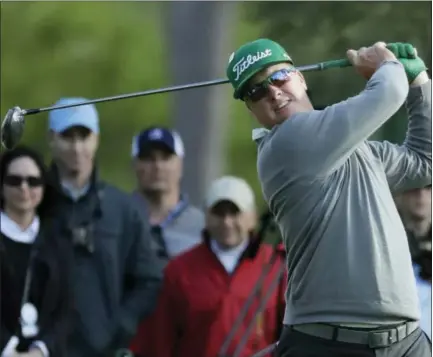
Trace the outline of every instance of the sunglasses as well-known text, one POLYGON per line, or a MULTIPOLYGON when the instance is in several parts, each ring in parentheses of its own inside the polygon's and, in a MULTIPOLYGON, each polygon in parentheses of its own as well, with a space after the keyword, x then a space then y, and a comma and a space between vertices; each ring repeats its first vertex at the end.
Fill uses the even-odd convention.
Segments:
POLYGON ((15 187, 19 187, 25 182, 26 182, 28 186, 33 188, 36 187, 42 186, 44 182, 42 178, 41 177, 33 176, 29 176, 25 177, 16 175, 7 175, 4 179, 4 184, 10 186, 15 187))
POLYGON ((280 87, 284 85, 296 71, 295 69, 282 69, 273 73, 267 78, 261 82, 253 85, 246 89, 243 96, 244 100, 247 99, 251 100, 252 102, 256 102, 262 99, 268 95, 268 89, 270 85, 277 86, 275 87, 280 87))

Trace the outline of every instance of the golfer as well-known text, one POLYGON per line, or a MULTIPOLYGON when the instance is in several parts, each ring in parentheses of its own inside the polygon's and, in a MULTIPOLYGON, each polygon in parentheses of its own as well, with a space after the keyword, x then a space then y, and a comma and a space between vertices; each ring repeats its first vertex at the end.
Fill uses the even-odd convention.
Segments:
POLYGON ((419 326, 420 312, 406 234, 393 200, 392 193, 416 187, 424 187, 431 183, 431 85, 424 63, 410 44, 391 44, 377 43, 371 47, 348 51, 347 56, 354 67, 367 81, 366 88, 358 95, 319 111, 314 109, 306 93, 307 85, 303 75, 294 69, 290 55, 278 44, 266 38, 243 45, 229 57, 227 75, 234 89, 234 98, 243 100, 251 113, 264 128, 255 130, 252 135, 258 146, 257 169, 264 196, 279 225, 287 252, 288 280, 284 326, 277 352, 279 357, 328 357, 350 356, 365 357, 416 357, 431 356, 431 344, 419 326), (405 103, 408 115, 408 131, 403 146, 367 140, 405 103))

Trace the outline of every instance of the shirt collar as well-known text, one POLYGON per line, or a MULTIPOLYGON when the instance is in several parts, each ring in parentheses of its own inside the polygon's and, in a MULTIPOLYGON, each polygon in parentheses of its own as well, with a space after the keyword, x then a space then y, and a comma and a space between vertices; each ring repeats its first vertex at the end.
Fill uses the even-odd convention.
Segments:
MULTIPOLYGON (((176 205, 172 209, 169 214, 160 225, 164 225, 165 226, 174 221, 184 210, 189 204, 189 199, 186 193, 181 193, 178 201, 176 205)), ((133 199, 137 200, 145 211, 148 216, 149 212, 148 205, 145 197, 136 189, 131 194, 133 199)))
POLYGON ((30 244, 34 242, 39 232, 40 226, 40 220, 38 216, 35 216, 32 222, 28 228, 23 231, 15 221, 13 221, 6 213, 2 212, 0 214, 0 229, 3 234, 7 237, 16 242, 30 244))
POLYGON ((256 142, 260 141, 263 138, 270 132, 270 130, 263 128, 257 128, 252 130, 252 140, 256 142))
POLYGON ((211 249, 217 257, 228 273, 232 273, 239 262, 243 254, 248 247, 249 243, 248 239, 244 240, 242 243, 237 246, 230 249, 224 250, 220 248, 217 242, 213 239, 211 239, 210 244, 211 249))
POLYGON ((90 188, 90 183, 88 183, 82 188, 76 189, 78 188, 73 187, 70 183, 65 181, 61 181, 60 185, 62 186, 63 192, 75 201, 79 200, 80 198, 84 196, 89 192, 90 188))
MULTIPOLYGON (((242 254, 241 259, 245 258, 248 259, 255 259, 256 256, 261 246, 262 241, 259 236, 258 237, 255 233, 251 232, 250 235, 249 239, 247 241, 247 246, 244 250, 242 254)), ((204 242, 209 249, 213 251, 211 247, 211 244, 212 240, 209 233, 207 229, 203 229, 202 232, 202 238, 204 242)))
POLYGON ((50 166, 49 175, 49 185, 53 188, 58 192, 67 196, 75 200, 77 200, 88 193, 92 190, 98 191, 104 187, 104 183, 99 180, 99 176, 96 162, 95 164, 88 183, 84 188, 78 190, 74 188, 69 184, 61 180, 57 166, 53 161, 50 166))

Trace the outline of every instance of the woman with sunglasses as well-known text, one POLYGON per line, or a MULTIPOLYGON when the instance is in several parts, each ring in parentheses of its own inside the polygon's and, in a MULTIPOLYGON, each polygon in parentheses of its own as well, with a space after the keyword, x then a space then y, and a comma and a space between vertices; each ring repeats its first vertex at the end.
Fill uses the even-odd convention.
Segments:
POLYGON ((46 171, 42 158, 32 149, 25 147, 20 147, 2 154, 0 160, 0 181, 1 185, 0 196, 1 214, 0 235, 0 287, 1 291, 0 310, 1 321, 0 346, 0 357, 62 357, 68 322, 69 306, 68 251, 67 242, 54 232, 53 226, 50 225, 48 211, 49 206, 47 189, 45 185, 46 171))

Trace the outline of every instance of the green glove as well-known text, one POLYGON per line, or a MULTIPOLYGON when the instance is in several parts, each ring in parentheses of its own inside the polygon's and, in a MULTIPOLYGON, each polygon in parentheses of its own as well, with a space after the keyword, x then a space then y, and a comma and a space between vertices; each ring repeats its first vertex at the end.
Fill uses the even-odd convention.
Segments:
POLYGON ((415 78, 423 71, 428 70, 423 60, 419 57, 418 57, 416 49, 411 44, 407 43, 401 43, 393 43, 387 44, 387 48, 396 56, 399 61, 404 67, 409 83, 412 83, 415 78))

